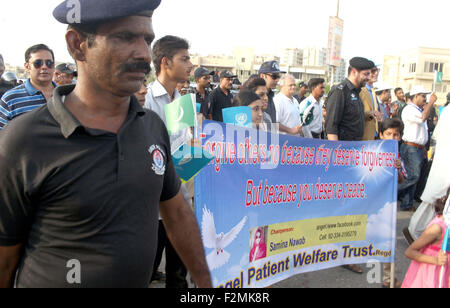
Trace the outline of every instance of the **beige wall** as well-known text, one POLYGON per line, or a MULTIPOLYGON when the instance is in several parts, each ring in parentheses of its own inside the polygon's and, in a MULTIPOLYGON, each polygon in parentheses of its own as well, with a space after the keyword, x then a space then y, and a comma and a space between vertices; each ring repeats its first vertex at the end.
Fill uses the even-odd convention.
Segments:
POLYGON ((406 93, 411 90, 412 86, 417 85, 421 85, 425 86, 427 90, 433 90, 434 76, 434 72, 429 71, 430 63, 443 63, 443 81, 441 85, 437 85, 435 91, 438 96, 438 104, 445 104, 447 92, 450 92, 450 49, 419 47, 405 52, 397 56, 385 56, 383 66, 382 81, 386 82, 395 87, 402 87, 406 93))

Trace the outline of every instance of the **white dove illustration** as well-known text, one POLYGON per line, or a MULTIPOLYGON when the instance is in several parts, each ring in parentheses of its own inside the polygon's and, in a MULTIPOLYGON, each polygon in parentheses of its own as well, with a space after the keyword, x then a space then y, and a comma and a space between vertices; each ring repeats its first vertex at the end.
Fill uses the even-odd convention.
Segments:
POLYGON ((226 234, 222 233, 216 235, 216 232, 213 214, 205 207, 203 208, 202 227, 202 235, 204 246, 207 248, 215 249, 210 253, 208 254, 206 258, 209 267, 211 271, 219 268, 226 264, 229 260, 231 256, 228 252, 223 249, 228 246, 233 242, 244 226, 247 220, 247 215, 233 228, 226 234))

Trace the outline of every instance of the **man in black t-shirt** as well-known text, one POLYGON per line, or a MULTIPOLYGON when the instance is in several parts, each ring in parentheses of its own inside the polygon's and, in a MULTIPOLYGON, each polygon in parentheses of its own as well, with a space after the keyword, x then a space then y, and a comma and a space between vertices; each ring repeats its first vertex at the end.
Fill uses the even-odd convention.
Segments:
POLYGON ((153 11, 160 4, 160 0, 138 0, 124 4, 123 0, 80 0, 79 20, 67 0, 55 9, 54 16, 60 22, 69 24, 66 36, 68 50, 77 63, 80 83, 57 88, 54 97, 44 106, 26 114, 12 122, 0 133, 0 287, 10 287, 15 280, 18 287, 148 288, 155 255, 159 212, 163 218, 168 236, 198 286, 209 288, 212 284, 196 219, 180 192, 180 182, 171 157, 170 141, 164 122, 152 111, 143 109, 133 95, 141 86, 150 69, 150 46, 155 37, 151 18, 153 11))
POLYGON ((13 85, 9 83, 2 79, 3 73, 5 72, 5 68, 4 61, 2 55, 0 55, 0 98, 8 91, 13 88, 13 85))
POLYGON ((222 71, 220 74, 220 83, 218 87, 212 91, 210 101, 211 102, 210 109, 211 114, 213 120, 219 122, 223 122, 223 116, 222 111, 223 109, 232 107, 233 96, 231 92, 232 85, 233 79, 237 77, 230 71, 222 71))
POLYGON ((375 66, 373 62, 365 58, 355 57, 350 62, 350 66, 348 70, 349 74, 348 78, 340 84, 332 88, 329 94, 326 102, 327 110, 327 114, 325 126, 326 131, 329 140, 336 141, 359 141, 363 140, 365 119, 364 106, 360 96, 361 89, 369 80, 370 70, 375 66))
POLYGON ((194 77, 197 85, 195 90, 196 98, 196 102, 201 104, 201 109, 200 111, 206 119, 211 119, 210 107, 211 103, 210 87, 211 83, 211 77, 215 74, 202 67, 200 67, 194 71, 194 77))

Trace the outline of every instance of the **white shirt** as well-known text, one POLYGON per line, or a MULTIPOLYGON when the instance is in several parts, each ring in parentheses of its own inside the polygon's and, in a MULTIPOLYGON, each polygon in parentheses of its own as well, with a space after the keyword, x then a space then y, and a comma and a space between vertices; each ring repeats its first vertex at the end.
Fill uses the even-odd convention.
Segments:
POLYGON ((290 99, 282 93, 278 93, 274 98, 274 103, 276 111, 278 124, 279 123, 289 128, 293 128, 296 127, 301 126, 300 115, 300 109, 298 101, 294 98, 290 99))
POLYGON ((446 195, 447 191, 450 187, 450 107, 446 107, 440 116, 438 124, 433 134, 436 139, 436 148, 433 162, 425 189, 421 197, 422 201, 432 204, 437 200, 446 195))
POLYGON ((411 103, 403 108, 402 116, 402 120, 404 124, 404 131, 403 140, 407 142, 418 144, 423 146, 427 144, 428 140, 428 128, 427 123, 422 121, 422 112, 419 107, 411 103))
MULTIPOLYGON (((144 107, 153 111, 158 114, 165 124, 167 125, 164 107, 166 105, 172 103, 172 99, 166 90, 160 82, 157 80, 148 85, 148 90, 144 107)), ((192 133, 191 135, 190 129, 184 129, 177 133, 170 136, 171 144, 171 148, 172 154, 182 145, 192 138, 192 133)), ((174 96, 174 100, 182 96, 180 94, 175 88, 174 96)))
MULTIPOLYGON (((165 124, 167 125, 164 107, 166 105, 172 103, 171 97, 161 83, 157 80, 147 86, 148 91, 145 102, 144 107, 153 111, 158 114, 165 124)), ((193 138, 190 131, 188 128, 170 136, 171 148, 172 154, 185 143, 193 138)), ((180 189, 186 201, 190 204, 189 198, 189 194, 185 184, 182 184, 180 189)), ((180 94, 175 88, 174 96, 174 100, 182 96, 180 94)), ((162 216, 159 216, 160 221, 162 216)))
POLYGON ((322 133, 323 129, 323 116, 322 109, 323 103, 322 101, 318 101, 313 97, 315 96, 310 95, 309 97, 303 100, 300 104, 300 110, 302 110, 306 109, 308 102, 311 102, 314 106, 313 114, 314 116, 314 120, 308 125, 307 126, 310 131, 316 134, 318 134, 322 133))

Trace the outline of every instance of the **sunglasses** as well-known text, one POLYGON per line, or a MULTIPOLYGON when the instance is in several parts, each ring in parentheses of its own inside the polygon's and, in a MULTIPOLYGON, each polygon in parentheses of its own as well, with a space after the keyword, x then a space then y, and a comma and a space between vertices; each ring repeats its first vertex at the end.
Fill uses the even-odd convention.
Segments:
POLYGON ((50 69, 54 68, 54 61, 50 60, 37 60, 33 62, 33 66, 37 69, 40 69, 44 64, 45 62, 46 67, 50 69))
POLYGON ((281 75, 277 74, 268 74, 273 80, 277 80, 281 78, 281 75))

